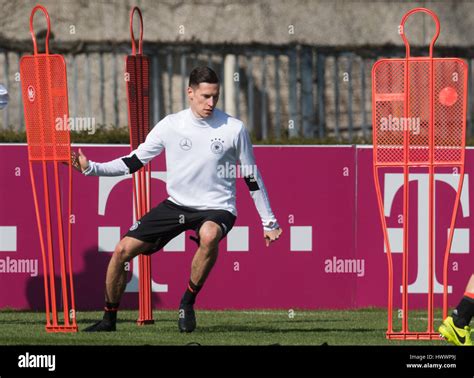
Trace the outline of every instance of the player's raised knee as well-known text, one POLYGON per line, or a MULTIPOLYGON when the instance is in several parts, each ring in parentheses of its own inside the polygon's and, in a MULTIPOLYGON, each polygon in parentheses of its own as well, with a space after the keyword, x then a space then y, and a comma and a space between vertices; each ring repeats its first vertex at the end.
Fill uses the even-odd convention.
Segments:
POLYGON ((222 234, 220 226, 213 222, 206 222, 201 228, 199 232, 201 246, 209 248, 213 248, 217 247, 219 241, 222 234))
POLYGON ((114 252, 114 253, 119 260, 123 262, 127 262, 131 260, 134 256, 134 251, 131 245, 124 240, 121 240, 116 246, 114 252))

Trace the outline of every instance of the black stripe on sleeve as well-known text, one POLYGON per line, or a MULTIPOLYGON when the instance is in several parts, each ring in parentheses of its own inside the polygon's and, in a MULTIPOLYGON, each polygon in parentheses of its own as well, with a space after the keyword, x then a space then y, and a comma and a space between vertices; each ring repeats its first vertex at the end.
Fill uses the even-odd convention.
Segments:
POLYGON ((256 177, 255 179, 254 175, 251 175, 244 177, 244 179, 250 191, 255 191, 260 189, 257 182, 256 177))
POLYGON ((137 154, 135 154, 130 157, 128 157, 122 158, 123 162, 126 164, 129 169, 130 174, 132 174, 139 170, 139 169, 143 167, 143 164, 136 155, 137 154))

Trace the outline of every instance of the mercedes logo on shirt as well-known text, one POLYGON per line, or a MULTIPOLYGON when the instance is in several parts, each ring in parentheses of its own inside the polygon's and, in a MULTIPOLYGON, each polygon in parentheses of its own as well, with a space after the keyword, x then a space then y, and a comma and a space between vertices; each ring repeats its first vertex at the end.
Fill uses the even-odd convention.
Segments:
POLYGON ((187 151, 191 149, 192 148, 192 144, 191 140, 187 138, 183 138, 180 142, 180 146, 183 150, 187 151))

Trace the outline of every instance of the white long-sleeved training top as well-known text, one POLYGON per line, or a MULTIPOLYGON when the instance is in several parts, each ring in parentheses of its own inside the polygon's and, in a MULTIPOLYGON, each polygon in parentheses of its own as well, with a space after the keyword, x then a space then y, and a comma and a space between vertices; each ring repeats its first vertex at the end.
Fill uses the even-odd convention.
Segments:
POLYGON ((179 205, 194 208, 199 210, 224 209, 237 216, 236 203, 236 177, 244 177, 262 221, 265 230, 271 230, 278 227, 277 221, 271 209, 269 198, 262 179, 256 166, 251 142, 247 130, 242 122, 217 109, 208 118, 197 118, 189 108, 177 113, 169 115, 159 122, 150 132, 144 142, 128 155, 105 163, 89 162, 89 167, 82 173, 86 175, 105 176, 117 176, 133 173, 165 150, 167 166, 167 189, 169 200, 179 205))

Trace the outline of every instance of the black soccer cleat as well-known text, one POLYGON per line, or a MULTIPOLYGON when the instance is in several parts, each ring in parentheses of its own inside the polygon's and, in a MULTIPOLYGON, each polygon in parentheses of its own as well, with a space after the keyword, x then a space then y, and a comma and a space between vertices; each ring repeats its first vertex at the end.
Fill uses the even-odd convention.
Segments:
POLYGON ((181 333, 182 332, 190 333, 194 331, 196 327, 196 319, 194 310, 192 305, 180 305, 179 312, 178 326, 181 333))
POLYGON ((102 320, 84 329, 83 332, 112 332, 116 331, 116 324, 105 320, 102 320))

